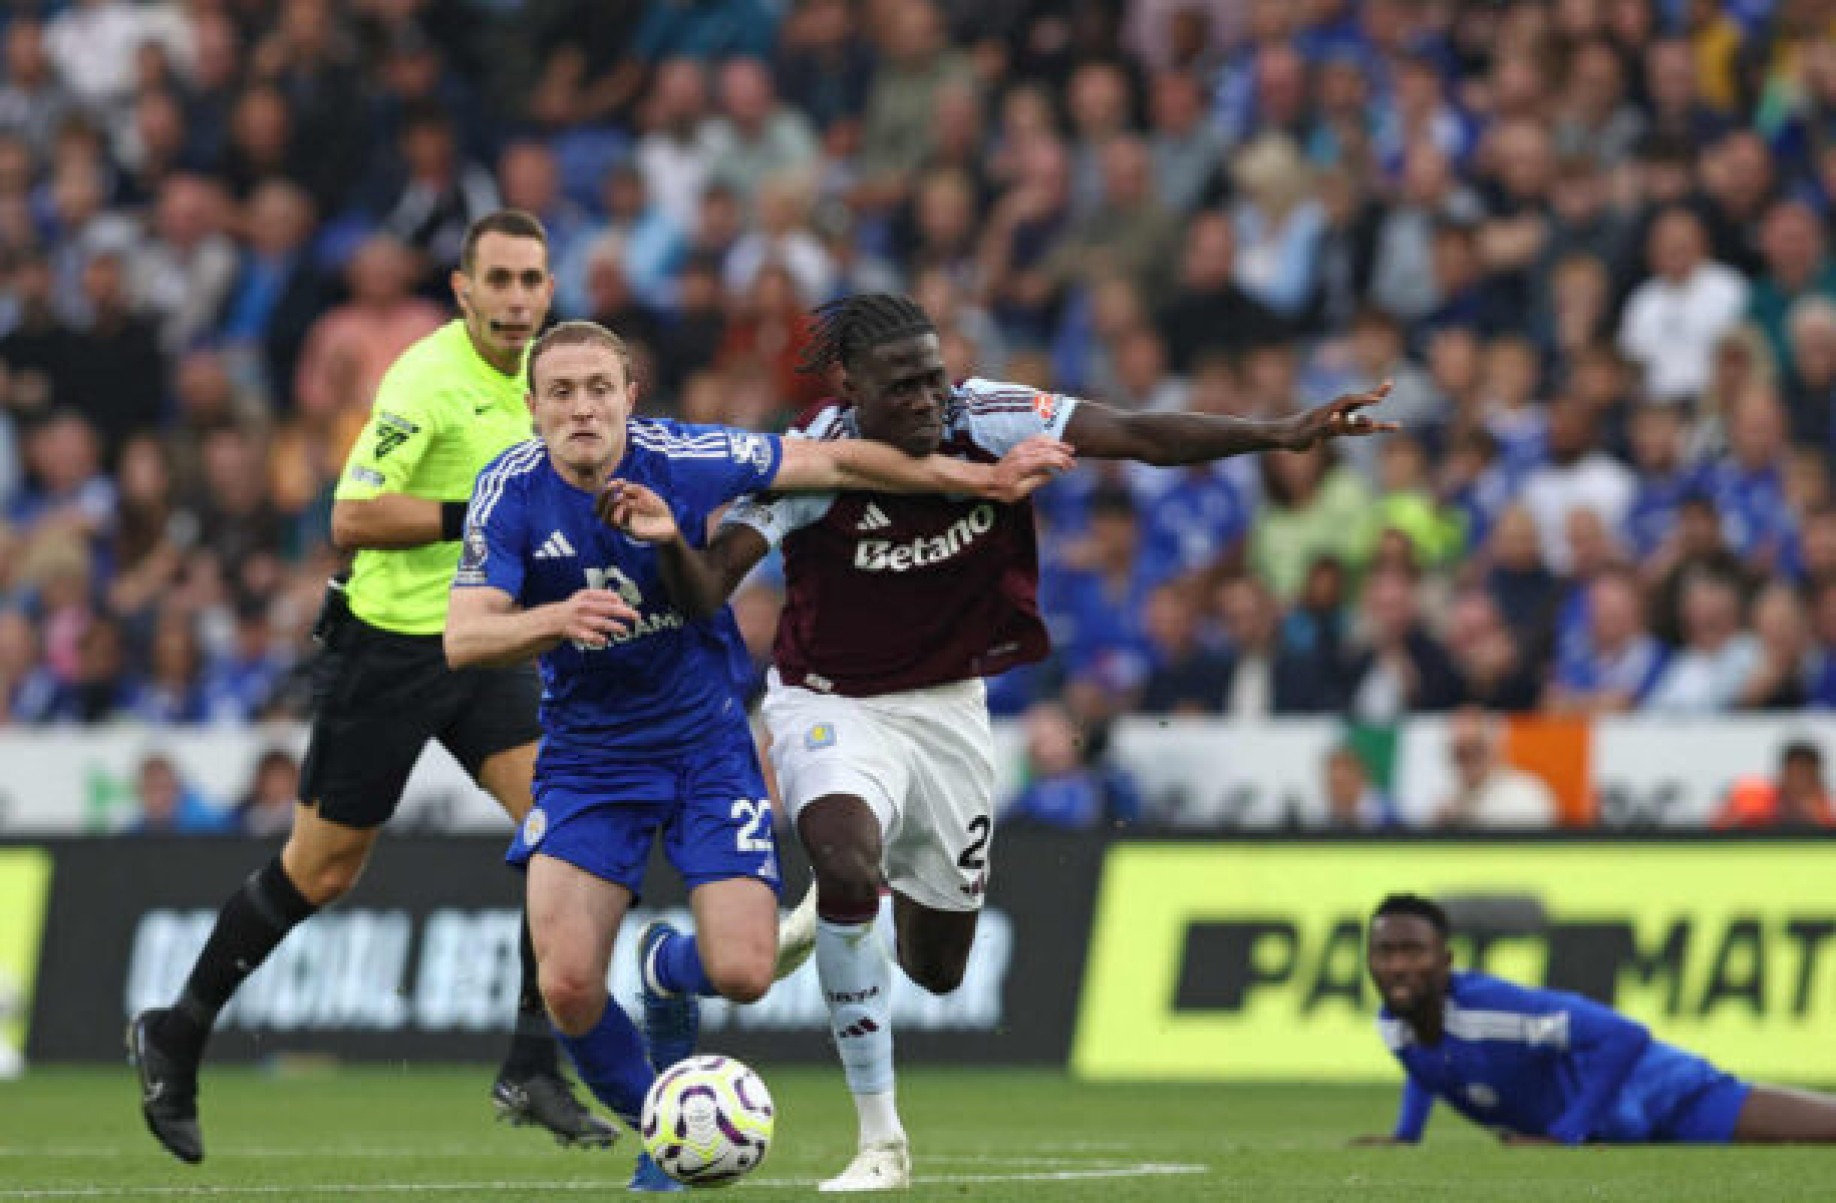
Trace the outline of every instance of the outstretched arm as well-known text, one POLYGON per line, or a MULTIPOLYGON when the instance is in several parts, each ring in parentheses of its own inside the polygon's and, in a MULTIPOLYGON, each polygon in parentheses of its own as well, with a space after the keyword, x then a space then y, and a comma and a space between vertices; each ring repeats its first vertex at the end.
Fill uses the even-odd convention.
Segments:
POLYGON ((1360 412, 1387 397, 1392 387, 1388 381, 1368 392, 1343 396, 1316 408, 1283 418, 1262 420, 1208 414, 1130 413, 1088 401, 1080 402, 1069 418, 1064 437, 1078 455, 1131 460, 1162 466, 1202 463, 1247 453, 1275 450, 1304 450, 1328 438, 1366 436, 1400 429, 1396 423, 1380 421, 1360 412))
POLYGON ((545 653, 567 639, 590 645, 603 645, 610 636, 623 633, 641 616, 611 590, 583 588, 564 601, 523 610, 507 592, 491 587, 457 587, 452 590, 442 645, 451 668, 511 666, 545 653))
POLYGON ((667 504, 652 489, 615 478, 604 487, 596 504, 601 520, 656 548, 660 575, 675 606, 689 618, 705 618, 719 611, 747 574, 771 550, 764 537, 747 526, 731 525, 723 528, 705 551, 691 547, 681 533, 667 504))
POLYGON ((889 445, 866 439, 824 440, 784 439, 782 461, 771 488, 776 492, 876 491, 898 493, 944 493, 973 495, 1007 503, 1017 502, 1074 465, 1072 449, 1056 440, 1038 436, 1015 447, 997 464, 980 464, 935 454, 919 458, 910 456, 889 445))

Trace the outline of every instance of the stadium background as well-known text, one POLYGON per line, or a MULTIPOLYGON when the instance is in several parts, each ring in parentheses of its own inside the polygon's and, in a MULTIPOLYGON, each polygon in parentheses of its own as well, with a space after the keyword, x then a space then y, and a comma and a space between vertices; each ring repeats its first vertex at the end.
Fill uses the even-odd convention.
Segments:
MULTIPOLYGON (((1827 824, 1828 784, 1779 772, 1787 744, 1829 750, 1836 686, 1836 516, 1829 485, 1836 384, 1836 42, 1819 3, 1142 0, 1136 3, 418 0, 14 3, 8 6, 0 105, 0 836, 0 1044, 76 1059, 110 1056, 123 1011, 168 987, 196 918, 254 860, 236 838, 274 839, 290 814, 312 610, 335 557, 325 543, 330 488, 382 369, 447 312, 445 279, 467 220, 503 202, 537 211, 554 236, 558 315, 597 317, 635 342, 652 412, 776 430, 826 385, 795 376, 808 306, 843 291, 908 288, 937 316, 951 368, 1135 408, 1270 416, 1390 377, 1407 437, 1185 472, 1087 465, 1040 496, 1054 662, 996 681, 1009 816, 982 975, 910 1030, 985 1034, 914 1050, 1072 1063, 1085 1072, 1319 1073, 1310 1046, 1377 1073, 1374 1043, 1331 1042, 1362 996, 1345 995, 1341 925, 1388 887, 1475 894, 1477 928, 1517 947, 1501 964, 1527 976, 1623 990, 1634 1012, 1754 1068, 1836 1078, 1784 1053, 1828 1020, 1824 843, 1659 843, 1649 828, 1827 824), (1489 803, 1530 794, 1534 827, 1611 828, 1622 892, 1589 893, 1560 842, 1488 860, 1483 890, 1418 843, 1351 844, 1334 892, 1299 886, 1322 844, 1207 842, 1233 832, 1328 828, 1395 839, 1487 824, 1489 803), (1135 841, 1168 834, 1212 860, 1153 963, 1101 970, 1135 841), (1104 1059, 1115 1021, 1185 1035, 1122 1066, 1104 1059), (1231 1062, 1245 1032, 1280 1056, 1272 1069, 1231 1062)), ((484 1055, 507 1011, 493 975, 438 948, 492 946, 515 885, 448 867, 489 859, 497 841, 432 834, 488 822, 446 764, 424 764, 408 827, 338 927, 285 963, 232 1055, 333 1047, 361 1056, 364 1007, 425 1034, 431 1055, 484 1055), (354 991, 435 971, 445 1011, 289 995, 339 964, 354 991)), ((761 656, 778 596, 769 570, 736 603, 761 656)), ((814 1010, 797 1055, 822 1056, 814 1010)))

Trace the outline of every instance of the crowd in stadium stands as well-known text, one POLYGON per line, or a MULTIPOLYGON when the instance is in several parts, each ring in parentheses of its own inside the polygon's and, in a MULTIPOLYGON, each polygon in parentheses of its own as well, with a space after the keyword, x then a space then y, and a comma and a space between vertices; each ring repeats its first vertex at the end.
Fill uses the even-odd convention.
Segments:
MULTIPOLYGON (((1343 714, 1367 723, 1460 707, 1692 713, 1836 706, 1836 509, 1830 486, 1836 383, 1836 20, 1820 0, 1073 0, 179 0, 27 2, 5 8, 0 131, 0 723, 236 722, 303 712, 311 615, 336 555, 326 546, 329 492, 382 371, 448 313, 447 280, 467 221, 503 203, 537 212, 552 236, 559 316, 600 319, 633 341, 653 412, 775 430, 831 385, 796 373, 811 305, 852 290, 909 290, 937 317, 951 369, 1131 407, 1265 416, 1391 378, 1406 435, 1181 471, 1087 464, 1039 496, 1053 660, 992 683, 998 714, 1053 698, 1081 723, 1124 713, 1343 714)), ((769 579, 751 584, 737 606, 762 657, 776 604, 769 579)))

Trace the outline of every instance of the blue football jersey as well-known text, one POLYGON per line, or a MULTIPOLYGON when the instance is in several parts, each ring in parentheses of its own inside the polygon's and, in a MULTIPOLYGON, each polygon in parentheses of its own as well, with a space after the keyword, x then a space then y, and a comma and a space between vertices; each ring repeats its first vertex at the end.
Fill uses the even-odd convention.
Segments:
MULTIPOLYGON (((595 764, 678 756, 709 731, 728 726, 743 713, 735 666, 747 659, 730 609, 704 620, 689 620, 674 607, 661 578, 655 549, 602 523, 594 512, 595 496, 568 483, 556 472, 540 439, 507 450, 480 474, 471 499, 455 588, 492 587, 507 593, 526 609, 561 601, 586 587, 614 589, 642 616, 632 629, 602 647, 565 642, 541 657, 543 740, 536 772, 544 779, 593 780, 595 764)), ((689 544, 703 547, 713 512, 738 496, 770 488, 782 461, 782 443, 776 436, 657 420, 632 420, 625 456, 610 475, 647 486, 666 501, 689 544)))
POLYGON ((1434 1102, 1440 1099, 1479 1125, 1573 1144, 1588 1141, 1629 1143, 1668 1138, 1681 1115, 1706 1091, 1733 1080, 1704 1059, 1653 1039, 1646 1028, 1607 1007, 1574 994, 1527 987, 1479 973, 1454 973, 1445 1005, 1443 1037, 1432 1047, 1419 1043, 1410 1028, 1385 1009, 1378 1023, 1383 1038, 1408 1075, 1395 1135, 1402 1140, 1419 1140, 1434 1102))

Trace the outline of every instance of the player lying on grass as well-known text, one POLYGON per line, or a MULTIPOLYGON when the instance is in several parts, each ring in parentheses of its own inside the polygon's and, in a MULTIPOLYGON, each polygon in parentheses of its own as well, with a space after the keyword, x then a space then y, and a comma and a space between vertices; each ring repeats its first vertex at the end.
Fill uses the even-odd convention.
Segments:
MULTIPOLYGON (((700 994, 755 1001, 771 984, 776 947, 779 877, 772 812, 733 667, 746 656, 730 611, 685 617, 666 589, 692 545, 703 545, 712 512, 741 494, 759 490, 889 489, 951 491, 1014 501, 1072 464, 1066 447, 1040 439, 996 464, 967 464, 945 457, 912 458, 890 447, 787 441, 769 435, 631 417, 638 392, 623 342, 593 322, 566 322, 539 339, 528 356, 529 404, 540 437, 510 449, 479 476, 471 503, 443 641, 454 669, 541 659, 543 736, 534 776, 534 806, 513 839, 507 860, 527 870, 526 897, 541 990, 555 1027, 583 1082, 621 1119, 635 1126, 654 1072, 692 1053, 700 994), (646 1041, 606 991, 607 971, 619 925, 640 890, 652 843, 658 836, 687 886, 698 935, 659 951, 662 927, 644 933, 646 1041)), ((637 1189, 670 1189, 670 1182, 642 1157, 632 1184, 637 1189)))
POLYGON ((1437 1099, 1515 1144, 1836 1142, 1836 1097, 1742 1082, 1701 1058, 1654 1039, 1645 1027, 1602 1005, 1569 993, 1524 987, 1480 973, 1452 970, 1447 914, 1431 900, 1406 894, 1387 897, 1374 913, 1369 931, 1368 967, 1384 1005, 1378 1027, 1407 1074, 1400 1113, 1392 1136, 1364 1138, 1361 1143, 1416 1143, 1437 1099))
MULTIPOLYGON (((760 496, 730 510, 683 603, 698 611, 717 608, 775 544, 783 546, 787 589, 763 711, 780 788, 814 870, 816 888, 785 929, 783 968, 814 952, 835 1039, 860 1122, 858 1155, 823 1191, 898 1189, 910 1183, 909 1145, 895 1106, 890 997, 893 970, 873 931, 883 884, 891 887, 899 964, 915 984, 939 994, 962 981, 992 865, 995 757, 983 678, 1044 658, 1049 640, 1037 606, 1038 562, 1031 506, 956 497, 760 496)), ((934 453, 987 463, 1036 437, 1062 438, 1080 455, 1168 465, 1204 463, 1239 454, 1309 447, 1323 439, 1378 434, 1395 427, 1361 412, 1387 395, 1388 386, 1268 421, 1185 413, 1135 413, 989 380, 950 381, 935 327, 923 309, 904 296, 864 293, 821 308, 807 370, 837 374, 842 395, 804 418, 800 440, 824 445, 884 443, 914 456, 934 453)))

